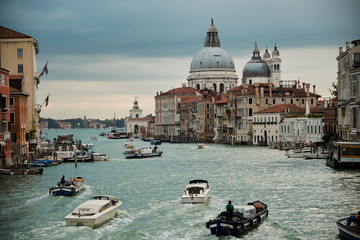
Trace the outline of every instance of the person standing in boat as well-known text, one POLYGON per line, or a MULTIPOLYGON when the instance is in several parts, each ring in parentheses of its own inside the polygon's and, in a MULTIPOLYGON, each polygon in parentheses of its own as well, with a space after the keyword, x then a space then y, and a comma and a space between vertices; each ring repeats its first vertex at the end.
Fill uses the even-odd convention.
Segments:
POLYGON ((61 184, 65 184, 65 176, 63 175, 61 179, 61 183, 60 181, 61 184))
POLYGON ((231 201, 230 200, 226 206, 226 210, 229 215, 232 215, 234 210, 234 208, 232 204, 231 205, 231 201))

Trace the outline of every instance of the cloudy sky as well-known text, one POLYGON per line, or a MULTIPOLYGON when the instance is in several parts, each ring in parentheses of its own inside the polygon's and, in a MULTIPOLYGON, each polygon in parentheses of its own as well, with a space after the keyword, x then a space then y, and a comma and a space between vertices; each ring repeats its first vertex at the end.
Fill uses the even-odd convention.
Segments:
POLYGON ((48 107, 42 109, 41 116, 59 119, 82 117, 105 119, 114 117, 114 111, 117 118, 128 116, 136 96, 144 115, 154 113, 154 98, 156 92, 165 91, 178 87, 187 82, 191 61, 194 55, 201 49, 212 18, 218 30, 222 48, 228 51, 233 58, 238 76, 241 80, 243 66, 251 59, 255 40, 262 54, 267 47, 271 52, 276 42, 282 61, 282 80, 298 80, 316 85, 318 94, 328 98, 332 82, 336 81, 338 48, 345 47, 345 42, 360 38, 360 1, 356 0, 226 0, 219 1, 207 0, 151 0, 81 0, 63 0, 59 1, 37 0, 2 0, 0 10, 0 25, 31 36, 39 41, 40 52, 37 56, 37 69, 40 73, 47 60, 49 74, 42 77, 36 97, 38 103, 42 103, 50 92, 50 101, 48 107))

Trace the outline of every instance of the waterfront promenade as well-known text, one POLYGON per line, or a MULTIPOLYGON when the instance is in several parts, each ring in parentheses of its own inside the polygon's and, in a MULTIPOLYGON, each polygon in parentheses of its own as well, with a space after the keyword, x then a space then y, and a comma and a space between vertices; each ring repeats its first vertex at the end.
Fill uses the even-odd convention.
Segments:
MULTIPOLYGON (((260 226, 242 237, 248 239, 338 239, 337 219, 358 211, 360 194, 360 172, 356 170, 347 170, 339 171, 325 166, 325 160, 310 160, 286 158, 283 151, 269 149, 265 147, 206 144, 204 149, 197 149, 196 144, 176 144, 164 143, 158 147, 164 152, 163 157, 147 159, 125 159, 122 153, 125 140, 111 140, 99 136, 97 141, 93 141, 95 151, 107 153, 112 159, 108 162, 79 163, 77 169, 72 162, 45 168, 43 175, 13 176, 0 176, 0 201, 1 205, 0 218, 0 227, 1 239, 216 239, 205 226, 206 221, 213 219, 224 208, 229 199, 236 205, 260 199, 268 204, 269 218, 260 226), (66 227, 64 217, 78 205, 96 194, 110 194, 118 197, 123 203, 116 218, 95 229, 66 227), (181 195, 190 179, 207 179, 211 187, 211 199, 209 205, 181 205, 181 195), (68 177, 81 176, 85 178, 86 190, 74 197, 55 197, 48 194, 49 188, 57 183, 63 174, 68 177)), ((90 136, 99 134, 101 130, 48 130, 48 138, 52 139, 58 135, 70 132, 84 143, 90 143, 90 136)), ((137 147, 151 146, 148 142, 143 142, 139 139, 134 139, 137 147)))

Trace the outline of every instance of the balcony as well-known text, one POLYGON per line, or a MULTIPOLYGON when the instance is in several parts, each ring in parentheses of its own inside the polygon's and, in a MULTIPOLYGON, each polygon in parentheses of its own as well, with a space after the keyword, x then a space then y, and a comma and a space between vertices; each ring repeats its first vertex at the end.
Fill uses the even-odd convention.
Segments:
POLYGON ((341 99, 339 99, 338 102, 338 107, 345 107, 349 102, 349 100, 341 99))

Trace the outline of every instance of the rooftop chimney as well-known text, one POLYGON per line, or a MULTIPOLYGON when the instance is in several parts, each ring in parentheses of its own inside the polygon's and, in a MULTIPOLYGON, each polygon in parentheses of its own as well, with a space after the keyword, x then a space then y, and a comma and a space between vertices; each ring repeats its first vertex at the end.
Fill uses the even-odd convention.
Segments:
POLYGON ((349 50, 350 48, 350 42, 346 42, 346 50, 349 50))
POLYGON ((310 88, 310 83, 307 83, 306 86, 306 95, 307 97, 310 96, 309 90, 310 88))
POLYGON ((340 56, 343 52, 343 47, 339 47, 339 54, 340 56))
POLYGON ((316 85, 313 85, 313 94, 316 94, 315 89, 316 89, 316 85))
POLYGON ((301 89, 305 90, 305 82, 302 82, 303 88, 301 89))

